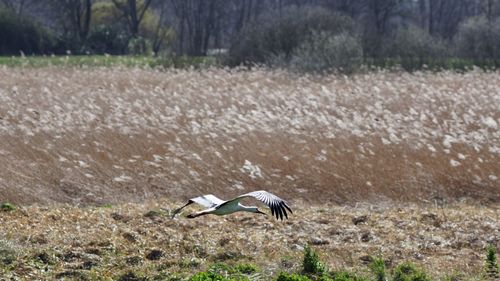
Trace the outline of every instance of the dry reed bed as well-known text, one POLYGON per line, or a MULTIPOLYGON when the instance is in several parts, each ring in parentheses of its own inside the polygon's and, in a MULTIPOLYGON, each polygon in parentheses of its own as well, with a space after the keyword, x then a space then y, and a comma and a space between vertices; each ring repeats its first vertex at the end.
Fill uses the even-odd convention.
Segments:
POLYGON ((199 71, 185 70, 157 71, 153 70, 109 68, 4 68, 0 72, 0 199, 17 203, 35 203, 63 202, 80 205, 135 201, 166 196, 178 199, 204 192, 232 195, 264 187, 289 198, 299 198, 313 202, 405 202, 409 201, 442 202, 472 199, 484 202, 500 202, 500 76, 498 72, 473 71, 463 74, 450 72, 376 73, 318 78, 290 76, 284 72, 260 70, 244 71, 215 69, 199 71))
POLYGON ((0 276, 33 279, 50 279, 63 276, 82 278, 115 278, 129 271, 140 273, 152 277, 162 274, 177 273, 185 276, 204 269, 212 263, 223 262, 231 264, 248 262, 256 264, 264 270, 258 279, 268 280, 279 271, 300 271, 303 246, 310 242, 331 270, 351 269, 362 272, 367 271, 365 264, 367 255, 383 256, 390 269, 404 261, 412 261, 423 267, 436 277, 459 272, 472 276, 480 274, 484 264, 485 246, 489 243, 500 249, 500 209, 466 205, 462 204, 436 208, 432 207, 424 208, 408 204, 404 208, 371 206, 343 207, 335 205, 318 205, 314 207, 298 202, 293 205, 295 212, 286 222, 277 221, 270 216, 266 220, 254 214, 236 214, 224 217, 208 216, 203 219, 188 220, 182 216, 173 220, 165 213, 157 212, 161 206, 171 210, 176 205, 169 201, 162 200, 137 204, 126 204, 103 208, 89 207, 81 208, 61 205, 48 207, 33 206, 21 208, 12 212, 0 212, 0 223, 2 230, 0 237, 0 247, 14 252, 14 261, 7 266, 0 263, 0 276))

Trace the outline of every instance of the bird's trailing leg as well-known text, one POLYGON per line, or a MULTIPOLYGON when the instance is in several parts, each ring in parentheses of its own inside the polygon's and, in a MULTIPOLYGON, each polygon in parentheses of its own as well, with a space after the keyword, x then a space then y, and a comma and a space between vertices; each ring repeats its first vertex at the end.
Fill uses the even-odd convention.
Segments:
POLYGON ((185 205, 179 208, 174 210, 171 217, 172 219, 184 208, 188 206, 193 203, 194 203, 193 201, 189 200, 185 205))
POLYGON ((194 213, 188 215, 187 218, 194 218, 204 215, 210 214, 212 212, 203 211, 194 213))
POLYGON ((262 214, 267 216, 267 213, 261 211, 257 209, 255 212, 256 213, 262 214))

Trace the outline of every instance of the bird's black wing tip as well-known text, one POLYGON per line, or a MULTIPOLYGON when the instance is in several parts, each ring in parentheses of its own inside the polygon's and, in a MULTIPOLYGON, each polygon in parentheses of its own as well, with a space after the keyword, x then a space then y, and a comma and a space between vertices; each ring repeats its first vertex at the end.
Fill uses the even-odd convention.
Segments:
POLYGON ((280 204, 284 215, 286 219, 288 219, 288 215, 284 206, 285 204, 282 200, 281 204, 280 204))
POLYGON ((283 201, 283 205, 292 215, 293 213, 293 212, 289 206, 288 206, 287 202, 283 201))

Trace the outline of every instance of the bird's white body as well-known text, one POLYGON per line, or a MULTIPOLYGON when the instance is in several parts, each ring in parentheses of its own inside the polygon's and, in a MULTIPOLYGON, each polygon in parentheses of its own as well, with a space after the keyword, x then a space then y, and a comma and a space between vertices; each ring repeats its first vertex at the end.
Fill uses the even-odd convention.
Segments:
POLYGON ((256 206, 246 206, 238 202, 244 198, 252 197, 259 200, 268 205, 274 216, 275 214, 277 219, 283 219, 283 215, 288 218, 286 210, 292 212, 286 202, 278 197, 266 191, 256 191, 245 194, 244 194, 227 201, 222 200, 213 195, 204 195, 190 199, 187 204, 175 210, 172 217, 173 217, 185 207, 193 203, 196 203, 207 207, 208 209, 188 215, 188 218, 195 218, 199 216, 210 214, 219 215, 219 216, 226 215, 236 212, 243 211, 248 212, 266 214, 259 210, 256 206))
POLYGON ((200 212, 199 213, 199 214, 203 213, 204 214, 211 214, 218 215, 220 216, 229 214, 240 211, 253 212, 254 214, 257 208, 255 207, 251 207, 245 206, 239 203, 235 204, 231 202, 232 203, 222 205, 218 208, 215 207, 204 210, 200 212))

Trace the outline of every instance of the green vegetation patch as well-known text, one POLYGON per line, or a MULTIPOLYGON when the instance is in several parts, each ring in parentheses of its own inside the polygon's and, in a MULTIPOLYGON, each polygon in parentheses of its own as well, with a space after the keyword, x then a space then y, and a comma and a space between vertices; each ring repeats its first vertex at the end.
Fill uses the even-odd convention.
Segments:
POLYGON ((493 245, 489 245, 487 248, 486 258, 485 263, 485 274, 487 278, 490 278, 494 280, 499 280, 500 278, 499 271, 499 267, 497 263, 496 249, 493 245))
POLYGON ((281 272, 276 279, 276 281, 308 281, 312 280, 310 279, 306 276, 297 274, 290 274, 285 272, 281 272))
POLYGON ((153 57, 143 56, 114 56, 102 55, 104 56, 96 55, 73 55, 71 56, 22 56, 0 57, 0 65, 5 65, 11 67, 27 66, 32 67, 61 66, 76 66, 83 67, 81 66, 106 67, 117 66, 132 67, 149 66, 154 65, 154 63, 157 59, 153 57))
POLYGON ((189 280, 192 281, 208 281, 212 280, 233 281, 244 281, 249 280, 249 275, 256 273, 260 270, 257 266, 247 263, 243 263, 232 266, 225 263, 215 263, 209 267, 207 271, 200 272, 192 276, 189 280))
POLYGON ((376 281, 385 281, 387 280, 385 263, 383 259, 378 257, 374 257, 373 256, 372 261, 369 265, 369 267, 371 271, 374 276, 376 281))
POLYGON ((241 263, 243 264, 238 264, 233 268, 238 272, 244 274, 252 274, 257 272, 261 270, 256 266, 257 265, 246 263, 241 263))
POLYGON ((166 56, 162 57, 144 56, 109 55, 70 55, 66 56, 6 56, 0 57, 0 65, 11 67, 37 67, 58 66, 81 67, 152 67, 175 68, 200 68, 212 66, 217 64, 216 58, 212 57, 192 57, 184 56, 180 57, 166 56))
POLYGON ((394 270, 393 279, 393 281, 429 281, 431 280, 424 271, 418 268, 413 264, 408 262, 407 262, 397 266, 394 270))
POLYGON ((219 274, 212 272, 208 271, 210 272, 201 272, 196 274, 189 279, 191 281, 220 281, 231 280, 219 274))
POLYGON ((325 275, 320 278, 319 280, 324 281, 330 281, 328 280, 337 281, 366 281, 367 279, 351 272, 345 271, 341 271, 337 272, 331 272, 329 276, 325 275))
POLYGON ((306 245, 304 249, 303 268, 303 272, 307 274, 321 274, 325 272, 326 271, 326 267, 324 265, 320 260, 318 254, 309 246, 311 245, 306 245))
POLYGON ((15 210, 15 206, 13 204, 6 202, 1 204, 0 205, 0 210, 5 212, 9 211, 13 211, 15 210))

